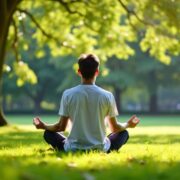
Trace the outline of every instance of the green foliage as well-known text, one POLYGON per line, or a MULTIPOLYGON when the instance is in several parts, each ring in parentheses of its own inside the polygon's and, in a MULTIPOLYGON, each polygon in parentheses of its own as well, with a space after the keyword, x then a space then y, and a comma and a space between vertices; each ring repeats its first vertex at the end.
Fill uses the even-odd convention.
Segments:
POLYGON ((145 37, 141 42, 141 44, 140 44, 143 51, 145 51, 149 50, 150 55, 154 56, 155 58, 160 60, 162 62, 168 65, 171 63, 171 57, 165 53, 168 48, 170 52, 171 50, 174 55, 178 55, 178 49, 180 48, 178 39, 173 39, 169 37, 159 34, 161 35, 157 35, 154 28, 149 28, 146 33, 145 37))
POLYGON ((11 71, 11 67, 6 64, 4 64, 3 67, 3 72, 6 73, 10 72, 11 71))
POLYGON ((18 76, 17 83, 17 84, 19 87, 24 85, 25 81, 26 82, 33 84, 36 84, 37 82, 37 78, 34 72, 29 68, 28 64, 25 63, 21 61, 19 62, 15 62, 14 65, 14 73, 18 76))
MULTIPOLYGON (((180 51, 180 47, 178 41, 180 37, 179 34, 179 16, 180 2, 173 0, 154 1, 153 4, 151 0, 138 1, 111 0, 98 1, 100 0, 80 1, 44 1, 38 0, 40 1, 22 1, 18 7, 26 11, 19 11, 13 16, 19 26, 25 22, 28 22, 29 26, 36 30, 30 33, 33 38, 37 39, 38 44, 40 48, 46 44, 50 47, 53 56, 57 56, 72 55, 76 57, 85 52, 94 52, 103 60, 113 56, 122 59, 127 59, 135 54, 134 49, 130 46, 129 42, 136 42, 139 38, 141 49, 162 62, 169 65, 171 61, 171 55, 179 55, 180 51), (32 18, 27 12, 34 16, 35 22, 32 18)), ((36 56, 42 57, 44 54, 41 50, 36 56)), ((13 34, 10 27, 10 37, 13 34)), ((19 32, 23 32, 23 28, 21 27, 19 32)), ((27 44, 23 48, 28 48, 27 44)))

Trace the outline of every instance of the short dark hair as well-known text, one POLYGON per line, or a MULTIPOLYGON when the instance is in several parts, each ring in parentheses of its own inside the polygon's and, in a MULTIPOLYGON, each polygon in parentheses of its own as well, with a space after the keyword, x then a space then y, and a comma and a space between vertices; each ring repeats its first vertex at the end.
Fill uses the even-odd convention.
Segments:
POLYGON ((88 79, 89 79, 93 78, 97 69, 99 65, 99 59, 96 55, 92 54, 83 54, 79 57, 78 61, 79 69, 81 73, 83 78, 88 79))

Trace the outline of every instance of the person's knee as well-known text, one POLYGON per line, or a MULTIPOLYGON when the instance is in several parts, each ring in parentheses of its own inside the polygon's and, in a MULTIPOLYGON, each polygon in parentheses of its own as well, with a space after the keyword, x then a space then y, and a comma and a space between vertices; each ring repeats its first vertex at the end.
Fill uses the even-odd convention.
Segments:
POLYGON ((122 131, 123 135, 126 139, 125 143, 128 141, 129 137, 129 132, 127 130, 123 130, 125 131, 122 131))
POLYGON ((129 132, 126 130, 123 131, 124 135, 126 135, 129 139, 129 132))
POLYGON ((47 143, 50 136, 51 136, 52 132, 48 130, 45 130, 44 133, 43 138, 44 136, 44 138, 47 143))
POLYGON ((129 132, 126 130, 124 130, 118 133, 118 137, 120 138, 120 141, 124 141, 123 144, 124 144, 128 141, 129 137, 129 132))

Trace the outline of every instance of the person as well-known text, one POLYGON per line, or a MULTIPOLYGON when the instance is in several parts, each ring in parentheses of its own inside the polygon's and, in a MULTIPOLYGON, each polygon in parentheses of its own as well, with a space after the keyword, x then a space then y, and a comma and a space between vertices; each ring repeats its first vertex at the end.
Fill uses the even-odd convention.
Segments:
POLYGON ((116 118, 118 115, 116 104, 114 97, 112 93, 103 89, 95 84, 97 75, 99 74, 99 66, 100 62, 98 57, 93 54, 82 54, 78 60, 79 70, 78 68, 78 73, 81 78, 81 84, 78 85, 70 89, 64 90, 62 97, 59 111, 60 119, 57 123, 53 124, 47 124, 42 121, 39 117, 34 117, 33 122, 37 129, 44 129, 44 137, 45 141, 49 144, 55 149, 61 151, 74 151, 83 150, 81 151, 96 150, 103 151, 108 153, 114 150, 119 150, 127 141, 129 137, 128 131, 125 129, 129 128, 133 128, 139 123, 139 119, 135 114, 125 123, 119 123, 116 118), (67 128, 68 121, 72 122, 71 123, 71 129, 68 136, 66 138, 62 133, 67 128), (105 120, 110 130, 110 134, 106 137, 106 125, 105 120))

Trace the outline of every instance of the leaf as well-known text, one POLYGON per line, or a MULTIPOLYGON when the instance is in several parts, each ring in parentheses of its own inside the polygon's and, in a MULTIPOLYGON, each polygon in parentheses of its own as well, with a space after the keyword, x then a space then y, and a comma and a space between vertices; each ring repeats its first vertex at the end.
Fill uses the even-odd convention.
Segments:
POLYGON ((27 83, 36 84, 37 82, 37 78, 33 70, 31 70, 27 64, 21 61, 19 62, 15 62, 13 68, 14 66, 14 72, 18 78, 17 81, 17 85, 20 86, 24 85, 24 83, 29 82, 27 83))

